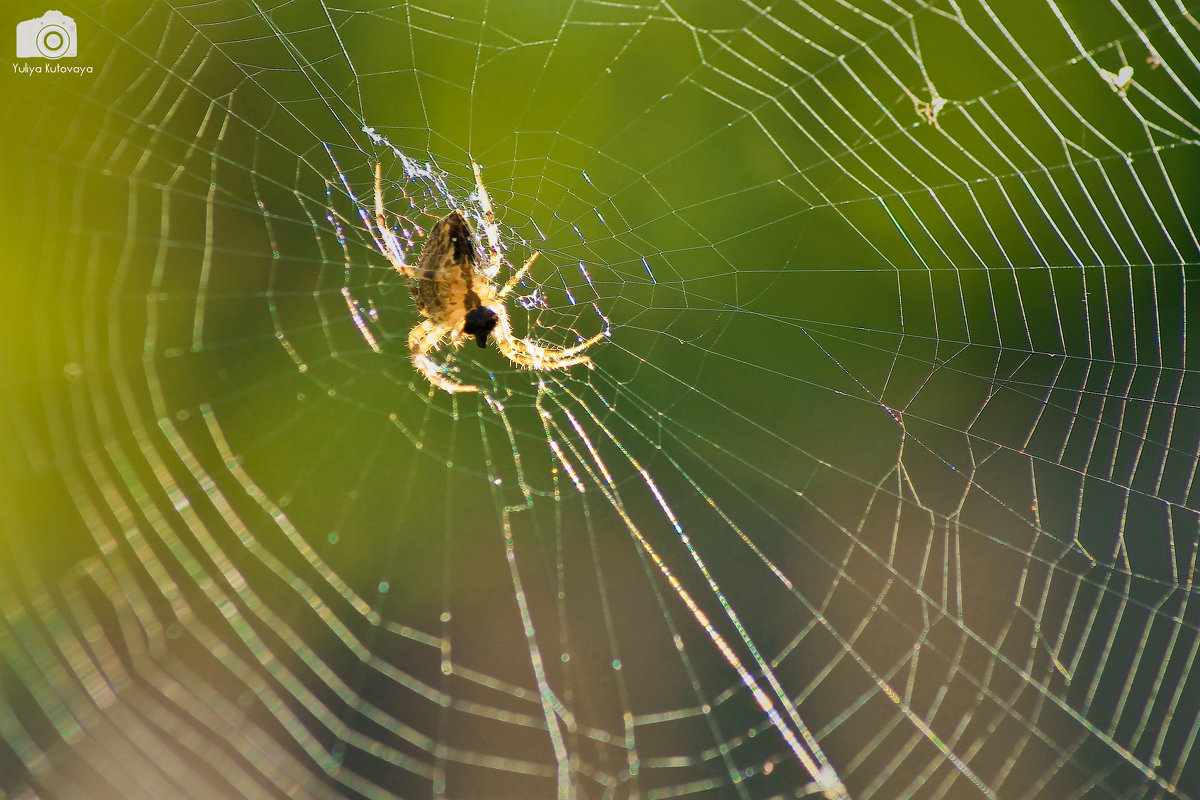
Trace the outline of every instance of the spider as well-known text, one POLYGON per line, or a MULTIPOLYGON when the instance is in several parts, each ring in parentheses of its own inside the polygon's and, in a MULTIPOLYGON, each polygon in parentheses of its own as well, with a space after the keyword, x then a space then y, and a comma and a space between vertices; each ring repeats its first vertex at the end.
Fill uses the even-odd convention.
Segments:
POLYGON ((479 347, 485 349, 490 334, 500 352, 517 366, 543 371, 563 369, 579 364, 594 365, 582 352, 606 336, 603 331, 572 347, 561 349, 548 348, 529 339, 514 336, 504 299, 528 271, 541 252, 537 250, 501 288, 491 279, 507 261, 500 251, 492 207, 477 164, 472 163, 489 242, 487 262, 480 268, 473 232, 463 214, 456 210, 439 219, 426 238, 416 267, 406 262, 402 242, 386 223, 382 189, 382 167, 376 163, 374 188, 376 221, 382 240, 376 244, 395 270, 406 278, 417 307, 425 319, 412 328, 408 337, 413 364, 433 385, 449 393, 479 391, 477 386, 457 383, 445 376, 444 369, 429 354, 448 339, 457 349, 465 336, 474 337, 479 347))

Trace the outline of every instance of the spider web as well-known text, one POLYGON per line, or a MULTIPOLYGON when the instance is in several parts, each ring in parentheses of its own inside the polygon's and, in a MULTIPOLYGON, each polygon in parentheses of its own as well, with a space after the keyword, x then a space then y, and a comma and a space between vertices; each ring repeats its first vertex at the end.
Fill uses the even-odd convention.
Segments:
POLYGON ((1200 264, 1197 219, 1200 27, 1184 2, 973 2, 647 3, 346 5, 214 2, 71 4, 84 74, 11 75, 3 126, 7 277, 0 623, 0 795, 17 798, 287 797, 1200 798, 1196 475, 1200 428, 1189 287, 1200 264), (560 349, 607 330, 586 364, 551 373, 519 369, 492 348, 437 351, 446 373, 482 391, 451 397, 414 372, 405 338, 419 316, 371 230, 375 164, 399 236, 458 208, 482 223, 471 163, 481 164, 508 262, 542 253, 507 303, 516 334, 560 349))

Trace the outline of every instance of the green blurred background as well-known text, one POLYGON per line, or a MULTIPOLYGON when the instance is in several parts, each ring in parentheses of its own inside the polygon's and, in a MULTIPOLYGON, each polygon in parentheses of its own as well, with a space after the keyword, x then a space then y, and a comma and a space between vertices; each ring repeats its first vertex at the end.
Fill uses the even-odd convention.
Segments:
MULTIPOLYGON (((0 193, 5 231, 0 601, 4 616, 2 792, 48 796, 551 796, 565 786, 546 729, 535 664, 547 660, 578 796, 801 797, 809 779, 629 528, 649 542, 733 642, 732 606, 855 797, 1189 797, 1200 791, 1194 729, 1195 608, 1197 387, 1187 357, 1190 276, 1196 267, 1196 25, 1185 6, 1021 2, 999 8, 921 4, 459 3, 352 8, 314 3, 71 3, 84 75, 5 73, 0 193), (513 312, 517 327, 560 347, 612 324, 591 371, 577 368, 543 386, 492 351, 459 355, 453 363, 491 395, 449 398, 414 376, 402 338, 417 319, 406 288, 373 246, 359 213, 382 161, 391 212, 408 191, 425 226, 472 192, 471 161, 481 164, 513 263, 534 251, 545 309, 513 312), (361 130, 364 124, 447 177, 448 195, 405 180, 401 162, 361 130), (382 354, 372 353, 352 323, 342 291, 377 309, 382 354), (725 593, 719 601, 669 518, 675 517, 725 593), (1102 78, 1132 63, 1137 86, 1118 94, 1102 78), (918 112, 934 90, 949 101, 933 124, 918 112), (563 460, 575 465, 588 492, 575 492, 563 460)), ((0 10, 0 30, 46 10, 18 1, 0 10)))

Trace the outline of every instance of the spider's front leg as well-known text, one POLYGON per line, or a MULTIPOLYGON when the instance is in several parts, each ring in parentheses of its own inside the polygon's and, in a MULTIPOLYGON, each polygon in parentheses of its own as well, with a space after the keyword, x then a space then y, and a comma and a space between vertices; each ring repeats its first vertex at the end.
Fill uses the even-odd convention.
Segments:
POLYGON ((426 320, 413 328, 409 336, 409 341, 413 366, 423 374, 431 384, 451 394, 462 392, 477 392, 478 386, 459 384, 445 377, 443 368, 427 354, 438 346, 446 336, 447 332, 445 328, 434 324, 431 320, 426 320))
POLYGON ((491 255, 489 261, 498 267, 503 258, 499 242, 499 232, 490 198, 482 179, 481 170, 478 164, 472 161, 472 166, 476 183, 479 202, 484 214, 484 232, 491 255))
POLYGON ((497 294, 497 300, 502 300, 519 282, 529 271, 532 264, 540 254, 540 251, 535 251, 524 264, 504 286, 497 294))
MULTIPOLYGON (((394 269, 402 275, 409 279, 413 279, 412 268, 406 263, 403 246, 396 235, 387 224, 383 202, 381 163, 377 163, 375 170, 375 180, 374 184, 376 223, 382 243, 380 249, 383 254, 391 263, 394 269)), ((377 239, 377 248, 380 243, 377 239)))

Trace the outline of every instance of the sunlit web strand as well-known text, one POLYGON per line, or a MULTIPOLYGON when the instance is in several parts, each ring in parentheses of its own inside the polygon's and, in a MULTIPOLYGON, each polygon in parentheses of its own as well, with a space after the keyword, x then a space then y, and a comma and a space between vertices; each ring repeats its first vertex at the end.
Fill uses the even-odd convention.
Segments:
MULTIPOLYGON (((602 480, 585 461, 585 469, 641 547, 657 567, 746 687, 750 690, 756 702, 813 779, 820 784, 829 798, 848 798, 844 788, 831 769, 817 742, 800 719, 774 675, 773 671, 760 654, 684 531, 652 477, 603 422, 596 417, 582 400, 568 389, 564 392, 577 403, 639 474, 694 560, 702 571, 711 589, 737 629, 744 643, 750 650, 757 665, 769 682, 804 740, 803 744, 732 648, 676 577, 625 510, 618 488, 612 480, 610 471, 586 432, 571 411, 563 405, 559 407, 591 456, 591 463, 604 475, 602 480)), ((573 474, 574 468, 564 461, 564 468, 573 474)))

